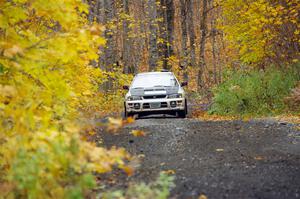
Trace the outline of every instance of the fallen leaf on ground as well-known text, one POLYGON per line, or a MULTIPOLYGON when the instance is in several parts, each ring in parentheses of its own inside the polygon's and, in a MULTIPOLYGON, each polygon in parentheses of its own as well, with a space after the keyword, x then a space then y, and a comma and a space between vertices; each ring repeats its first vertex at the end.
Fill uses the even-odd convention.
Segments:
POLYGON ((125 124, 129 124, 134 122, 136 120, 132 117, 128 117, 124 122, 125 124))
POLYGON ((146 156, 144 154, 140 154, 139 153, 138 158, 144 158, 146 156))
POLYGON ((162 171, 162 173, 171 175, 176 173, 175 172, 174 170, 164 170, 166 171, 162 171))
POLYGON ((123 121, 122 119, 110 118, 112 117, 108 118, 108 123, 109 121, 107 128, 108 132, 109 131, 115 132, 123 126, 123 121))
POLYGON ((202 194, 197 198, 200 199, 208 199, 206 195, 202 194))
POLYGON ((146 134, 144 131, 140 130, 133 130, 130 132, 133 136, 140 137, 141 136, 145 136, 146 134))
POLYGON ((218 152, 223 152, 225 150, 223 149, 219 148, 215 150, 218 152))
POLYGON ((261 156, 257 156, 253 158, 256 160, 261 160, 265 159, 261 156))
POLYGON ((132 176, 134 172, 134 168, 130 166, 123 166, 122 169, 128 176, 132 176))

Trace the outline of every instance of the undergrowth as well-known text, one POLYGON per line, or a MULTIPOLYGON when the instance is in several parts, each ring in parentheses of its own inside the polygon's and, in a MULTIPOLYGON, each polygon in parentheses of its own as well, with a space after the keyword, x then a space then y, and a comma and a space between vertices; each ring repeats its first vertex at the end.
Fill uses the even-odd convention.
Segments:
POLYGON ((209 113, 213 114, 226 115, 259 116, 270 116, 295 111, 288 108, 287 104, 285 103, 284 98, 288 96, 293 88, 295 87, 300 78, 299 75, 299 64, 298 66, 282 69, 272 67, 265 70, 266 71, 252 70, 247 72, 243 71, 234 72, 232 71, 228 71, 225 77, 225 81, 214 89, 213 90, 214 97, 212 106, 210 108, 209 113))
POLYGON ((170 193, 170 189, 174 187, 176 185, 172 182, 174 181, 174 176, 166 175, 168 174, 161 173, 158 178, 154 182, 147 184, 143 182, 142 182, 138 184, 133 184, 129 186, 126 190, 120 190, 110 191, 100 196, 101 198, 106 199, 130 199, 134 198, 141 199, 167 199, 170 193))

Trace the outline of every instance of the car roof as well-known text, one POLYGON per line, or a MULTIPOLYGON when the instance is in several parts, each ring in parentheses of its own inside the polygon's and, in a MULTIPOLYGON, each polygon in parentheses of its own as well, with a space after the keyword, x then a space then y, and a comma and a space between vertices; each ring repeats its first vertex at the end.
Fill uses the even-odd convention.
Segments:
POLYGON ((141 73, 138 73, 137 76, 149 75, 153 75, 158 74, 156 75, 162 74, 166 74, 171 75, 174 73, 170 72, 145 72, 141 73))

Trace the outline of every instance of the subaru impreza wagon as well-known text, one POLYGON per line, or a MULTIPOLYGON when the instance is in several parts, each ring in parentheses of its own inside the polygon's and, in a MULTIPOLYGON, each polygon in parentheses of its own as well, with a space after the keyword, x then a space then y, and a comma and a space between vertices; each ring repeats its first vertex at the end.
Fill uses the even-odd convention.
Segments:
POLYGON ((142 73, 136 75, 133 80, 130 86, 123 86, 124 89, 129 90, 125 96, 124 109, 125 117, 130 117, 135 116, 137 117, 152 114, 170 114, 175 115, 179 117, 185 118, 187 114, 187 101, 185 96, 185 92, 183 87, 187 85, 187 82, 180 83, 172 72, 148 72, 142 73))

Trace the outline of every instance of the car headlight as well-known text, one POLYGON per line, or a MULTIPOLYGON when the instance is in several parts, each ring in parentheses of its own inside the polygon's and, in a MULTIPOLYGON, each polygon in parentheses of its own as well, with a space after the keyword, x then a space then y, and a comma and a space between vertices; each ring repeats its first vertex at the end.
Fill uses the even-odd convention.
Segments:
POLYGON ((182 94, 170 94, 172 95, 168 95, 168 98, 182 98, 182 94))
POLYGON ((131 96, 127 97, 127 100, 130 101, 138 100, 142 100, 142 97, 140 96, 131 96))

